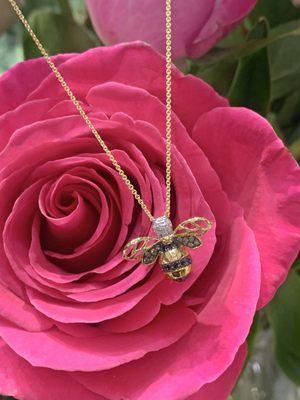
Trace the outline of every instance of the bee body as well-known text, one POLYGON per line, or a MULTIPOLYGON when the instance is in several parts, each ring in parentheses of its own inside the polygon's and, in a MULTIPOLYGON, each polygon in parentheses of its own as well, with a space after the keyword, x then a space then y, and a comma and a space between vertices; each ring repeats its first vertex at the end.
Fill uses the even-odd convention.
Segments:
POLYGON ((135 239, 128 243, 124 250, 124 257, 127 259, 134 259, 137 254, 141 254, 141 259, 144 264, 152 264, 159 258, 160 265, 163 272, 172 279, 176 281, 184 281, 190 273, 192 268, 192 258, 186 248, 194 249, 202 245, 201 237, 210 229, 211 225, 210 221, 202 217, 197 217, 186 221, 179 225, 174 233, 170 228, 165 236, 159 235, 159 239, 155 239, 154 243, 151 245, 148 244, 154 239, 149 237, 135 239), (195 224, 195 222, 199 222, 203 223, 203 220, 207 226, 197 226, 193 229, 185 227, 189 224, 195 224))
POLYGON ((163 243, 163 251, 160 253, 159 260, 162 271, 174 280, 181 281, 187 277, 191 270, 192 259, 189 254, 182 246, 177 244, 175 240, 173 240, 169 243, 163 243))

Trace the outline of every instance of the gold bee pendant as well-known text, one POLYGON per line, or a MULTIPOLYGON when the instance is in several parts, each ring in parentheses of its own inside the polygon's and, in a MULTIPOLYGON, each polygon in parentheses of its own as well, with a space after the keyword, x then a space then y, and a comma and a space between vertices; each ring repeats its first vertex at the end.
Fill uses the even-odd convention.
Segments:
POLYGON ((158 238, 148 237, 143 237, 137 238, 129 242, 125 247, 123 253, 123 257, 127 260, 131 260, 136 259, 141 260, 143 264, 152 264, 159 258, 160 265, 163 272, 172 279, 179 282, 185 280, 191 271, 192 267, 192 259, 187 249, 195 249, 202 246, 202 237, 211 229, 212 225, 211 221, 203 217, 195 217, 187 220, 179 224, 174 231, 170 220, 165 215, 154 220, 152 227, 158 238))

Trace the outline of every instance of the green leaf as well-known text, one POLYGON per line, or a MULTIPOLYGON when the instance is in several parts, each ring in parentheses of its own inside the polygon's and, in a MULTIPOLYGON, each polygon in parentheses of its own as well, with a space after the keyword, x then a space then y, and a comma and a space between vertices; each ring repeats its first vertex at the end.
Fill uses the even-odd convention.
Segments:
MULTIPOLYGON (((191 65, 191 72, 200 77, 210 84, 222 95, 227 96, 240 59, 255 54, 261 50, 266 49, 266 47, 276 43, 281 40, 292 41, 299 41, 300 37, 300 25, 296 26, 290 25, 279 31, 275 30, 268 37, 256 39, 250 37, 247 42, 233 47, 225 48, 215 48, 209 53, 198 60, 194 60, 190 61, 191 65)), ((267 90, 264 94, 264 101, 266 101, 267 95, 267 90)), ((274 81, 279 77, 275 76, 274 81)), ((264 108, 263 113, 267 112, 264 108)))
MULTIPOLYGON (((232 106, 245 106, 265 116, 269 110, 271 94, 271 86, 270 69, 268 53, 268 49, 265 46, 257 51, 245 56, 240 59, 229 93, 229 99, 232 106)), ((264 39, 268 37, 268 22, 264 19, 260 19, 260 20, 250 33, 249 38, 250 41, 264 39)))
POLYGON ((15 398, 6 396, 0 396, 0 400, 17 400, 15 398))
MULTIPOLYGON (((50 55, 61 53, 74 52, 81 52, 92 47, 99 45, 99 43, 89 31, 84 27, 75 22, 70 15, 62 15, 50 10, 44 9, 38 9, 31 13, 28 19, 33 30, 50 55)), ((25 57, 30 58, 39 57, 40 54, 28 33, 24 32, 23 40, 25 57)))
POLYGON ((249 360, 249 359, 252 355, 255 343, 256 336, 259 330, 260 326, 260 316, 259 312, 257 312, 254 317, 247 339, 248 352, 247 353, 247 360, 249 360))
MULTIPOLYGON (((26 0, 23 5, 22 10, 22 11, 26 17, 33 11, 41 8, 41 0, 26 0)), ((46 8, 51 10, 59 12, 60 9, 58 1, 48 0, 43 0, 42 3, 42 8, 48 7, 46 8)))
POLYGON ((295 31, 300 29, 300 21, 294 21, 283 25, 279 26, 271 31, 271 35, 280 38, 269 46, 270 54, 271 71, 273 91, 272 98, 274 100, 284 97, 296 90, 300 90, 300 47, 299 42, 300 40, 299 35, 281 37, 289 32, 295 31))
POLYGON ((277 114, 277 118, 278 122, 281 127, 288 127, 292 126, 297 123, 298 120, 300 120, 300 91, 296 90, 293 92, 285 98, 280 109, 277 114))
POLYGON ((266 118, 271 124, 278 137, 280 137, 283 141, 286 139, 284 135, 283 135, 280 127, 278 121, 278 117, 276 113, 272 112, 270 112, 265 116, 266 118))
POLYGON ((274 331, 276 343, 276 356, 279 364, 288 377, 296 383, 300 385, 300 309, 299 305, 300 299, 300 282, 299 267, 291 270, 289 275, 285 283, 278 291, 268 308, 268 315, 270 323, 274 331))
MULTIPOLYGON (((273 30, 268 37, 255 39, 256 38, 248 38, 248 41, 239 45, 227 48, 215 48, 201 59, 190 61, 191 65, 191 72, 196 74, 210 84, 223 95, 227 96, 233 78, 236 70, 238 61, 244 57, 250 56, 269 46, 274 45, 281 40, 292 41, 299 41, 300 37, 300 25, 288 25, 283 29, 273 30)), ((271 56, 275 57, 275 49, 271 56)), ((275 76, 274 81, 279 77, 275 76)))
POLYGON ((295 140, 289 147, 290 152, 292 153, 296 160, 298 160, 300 163, 300 126, 299 124, 297 135, 298 135, 298 139, 295 140))
POLYGON ((251 18, 255 21, 260 17, 263 16, 267 18, 269 22, 271 27, 278 26, 276 25, 282 24, 289 21, 300 18, 300 9, 295 7, 290 0, 259 0, 256 6, 251 14, 251 18))
POLYGON ((69 3, 69 0, 58 0, 58 4, 59 3, 62 14, 67 15, 71 17, 72 17, 72 11, 71 7, 69 3))
MULTIPOLYGON (((298 37, 291 37, 287 38, 283 38, 270 45, 269 50, 271 66, 272 88, 272 111, 276 113, 278 124, 284 133, 285 142, 290 145, 290 149, 296 159, 300 160, 299 146, 300 129, 299 131, 300 122, 300 49, 298 37), (295 139, 296 143, 292 143, 295 139)), ((272 30, 272 34, 277 36, 289 31, 300 28, 300 21, 294 21, 277 27, 272 30)))
POLYGON ((258 39, 248 40, 247 43, 243 44, 239 46, 223 49, 216 48, 201 58, 198 62, 200 66, 205 67, 209 67, 221 61, 233 61, 245 56, 250 55, 265 47, 277 42, 279 40, 286 38, 291 38, 296 37, 299 41, 300 33, 300 26, 297 26, 296 28, 276 34, 276 30, 274 33, 263 39, 258 39))
POLYGON ((238 24, 234 30, 233 30, 215 45, 219 48, 226 48, 243 44, 246 41, 247 37, 247 28, 245 28, 246 20, 245 20, 241 22, 243 23, 238 24))
POLYGON ((207 68, 203 67, 204 68, 199 67, 197 71, 197 76, 201 77, 204 81, 208 83, 223 96, 227 96, 233 78, 237 67, 237 61, 225 60, 217 63, 207 68))

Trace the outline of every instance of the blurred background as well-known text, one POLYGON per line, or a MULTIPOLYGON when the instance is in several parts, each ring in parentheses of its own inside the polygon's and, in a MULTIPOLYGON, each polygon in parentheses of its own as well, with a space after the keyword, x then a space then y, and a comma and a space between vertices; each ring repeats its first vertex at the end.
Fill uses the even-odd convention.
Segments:
MULTIPOLYGON (((188 7, 184 7, 184 17, 178 25, 174 20, 174 61, 184 73, 190 73, 202 78, 228 99, 232 105, 249 107, 267 118, 296 159, 300 161, 300 0, 241 0, 245 7, 238 16, 227 10, 223 21, 218 15, 207 19, 188 15, 188 7), (191 41, 183 24, 185 19, 195 29, 201 25, 201 31, 197 44, 191 41)), ((299 259, 291 270, 286 283, 282 286, 269 306, 257 313, 248 338, 249 356, 244 369, 230 400, 300 400, 300 264, 299 259)), ((50 54, 69 52, 81 52, 92 47, 130 40, 146 40, 162 53, 164 44, 156 39, 164 36, 163 13, 161 26, 147 34, 146 26, 152 26, 151 16, 145 9, 143 24, 137 24, 138 15, 134 15, 130 24, 130 9, 121 10, 124 15, 112 15, 109 6, 114 0, 106 1, 105 7, 103 0, 49 0, 24 0, 19 2, 33 29, 50 54), (128 22, 121 28, 113 23, 122 17, 128 22)), ((11 11, 7 0, 0 0, 0 75, 17 62, 40 56, 30 38, 11 11)), ((185 1, 175 1, 177 14, 185 1)))

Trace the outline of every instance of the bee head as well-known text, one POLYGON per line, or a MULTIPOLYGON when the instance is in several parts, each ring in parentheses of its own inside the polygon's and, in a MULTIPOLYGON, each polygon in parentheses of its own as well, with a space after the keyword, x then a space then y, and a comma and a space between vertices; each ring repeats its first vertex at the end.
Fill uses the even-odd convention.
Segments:
POLYGON ((164 216, 157 218, 153 221, 152 227, 156 234, 159 239, 166 237, 172 234, 173 232, 172 224, 169 218, 164 215, 164 216))

